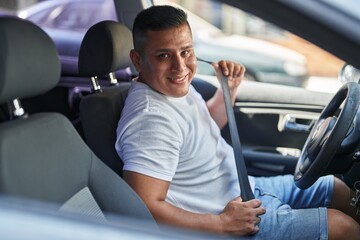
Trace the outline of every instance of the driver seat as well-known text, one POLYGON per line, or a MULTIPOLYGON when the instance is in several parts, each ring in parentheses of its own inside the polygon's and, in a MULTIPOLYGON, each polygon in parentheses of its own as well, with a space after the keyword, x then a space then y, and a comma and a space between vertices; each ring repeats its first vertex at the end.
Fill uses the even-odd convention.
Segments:
MULTIPOLYGON (((0 193, 7 196, 52 203, 58 205, 60 210, 84 214, 95 219, 110 220, 106 216, 114 214, 147 220, 155 227, 157 226, 153 218, 143 202, 129 186, 116 174, 109 168, 89 149, 71 123, 65 116, 58 113, 39 113, 30 115, 21 114, 15 119, 0 123, 0 193)), ((60 74, 60 64, 54 43, 43 30, 28 21, 12 17, 0 17, 0 103, 7 103, 19 98, 26 98, 41 94, 48 91, 57 85, 60 74)), ((21 105, 16 101, 17 107, 21 105)))

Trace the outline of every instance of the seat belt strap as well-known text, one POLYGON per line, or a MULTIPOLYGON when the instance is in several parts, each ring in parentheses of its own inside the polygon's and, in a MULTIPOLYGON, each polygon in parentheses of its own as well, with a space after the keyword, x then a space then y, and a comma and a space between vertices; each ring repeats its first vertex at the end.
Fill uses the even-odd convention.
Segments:
POLYGON ((241 193, 241 197, 243 201, 247 201, 255 198, 252 191, 249 181, 247 170, 242 152, 242 150, 239 136, 234 114, 234 110, 233 110, 228 81, 221 71, 221 85, 223 92, 224 99, 226 110, 228 120, 228 124, 230 132, 232 145, 234 153, 237 171, 241 193))
MULTIPOLYGON (((228 81, 224 75, 221 70, 221 76, 220 83, 223 91, 224 101, 227 115, 229 130, 230 130, 231 140, 235 158, 235 161, 241 194, 240 194, 243 201, 248 201, 255 198, 250 185, 246 166, 242 151, 240 140, 233 110, 228 81)), ((197 58, 198 61, 206 62, 207 63, 212 64, 212 62, 197 58)))

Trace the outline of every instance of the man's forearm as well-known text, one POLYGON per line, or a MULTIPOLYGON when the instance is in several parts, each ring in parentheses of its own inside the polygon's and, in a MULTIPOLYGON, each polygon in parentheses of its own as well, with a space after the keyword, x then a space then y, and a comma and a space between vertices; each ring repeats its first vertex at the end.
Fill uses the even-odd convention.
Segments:
POLYGON ((167 224, 174 225, 183 228, 189 228, 195 230, 217 233, 219 234, 223 233, 222 228, 221 220, 219 215, 209 214, 199 214, 190 212, 176 207, 169 203, 165 201, 159 201, 150 206, 148 206, 152 214, 157 222, 167 224))
POLYGON ((210 231, 216 233, 222 233, 220 218, 219 215, 201 214, 192 213, 179 208, 165 201, 167 192, 169 187, 169 182, 131 171, 123 171, 123 179, 133 188, 145 203, 157 222, 162 223, 179 226, 179 227, 190 228, 196 230, 210 231))
MULTIPOLYGON (((208 100, 206 104, 210 113, 210 114, 221 130, 227 123, 227 117, 223 93, 221 89, 218 89, 215 93, 213 97, 208 100)), ((236 96, 236 89, 235 89, 231 91, 231 96, 232 104, 236 103, 235 102, 236 96)))

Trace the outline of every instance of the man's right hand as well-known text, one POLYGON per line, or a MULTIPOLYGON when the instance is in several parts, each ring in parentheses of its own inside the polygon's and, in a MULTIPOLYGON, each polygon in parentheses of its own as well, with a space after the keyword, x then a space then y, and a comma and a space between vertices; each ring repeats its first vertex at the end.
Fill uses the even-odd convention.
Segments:
POLYGON ((190 212, 175 206, 165 201, 166 196, 170 183, 165 181, 134 172, 128 171, 123 171, 123 177, 125 180, 143 200, 158 223, 163 223, 198 230, 217 233, 219 234, 244 235, 254 234, 259 231, 257 224, 261 221, 258 216, 265 213, 265 209, 261 207, 261 202, 257 198, 244 203, 240 197, 236 198, 228 203, 220 215, 214 214, 201 214, 190 212))
POLYGON ((245 202, 242 201, 241 197, 238 197, 228 203, 224 209, 224 211, 220 215, 219 214, 223 233, 233 235, 249 235, 257 233, 259 230, 258 224, 259 224, 261 219, 258 217, 266 212, 265 208, 261 207, 261 200, 255 199, 245 202))

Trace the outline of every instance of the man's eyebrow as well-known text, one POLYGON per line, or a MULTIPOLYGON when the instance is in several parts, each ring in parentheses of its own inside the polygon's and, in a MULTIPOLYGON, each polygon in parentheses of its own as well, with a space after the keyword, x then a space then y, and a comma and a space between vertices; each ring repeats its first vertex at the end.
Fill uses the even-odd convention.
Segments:
POLYGON ((190 49, 188 48, 193 48, 193 45, 192 44, 188 45, 180 48, 183 50, 190 49))
POLYGON ((158 53, 169 52, 172 50, 168 49, 164 48, 165 49, 158 49, 154 52, 158 53))
MULTIPOLYGON (((171 52, 171 49, 164 48, 162 49, 158 49, 154 52, 158 53, 171 52)), ((193 45, 191 44, 189 45, 187 45, 180 48, 180 50, 184 50, 188 49, 193 48, 193 45)))

